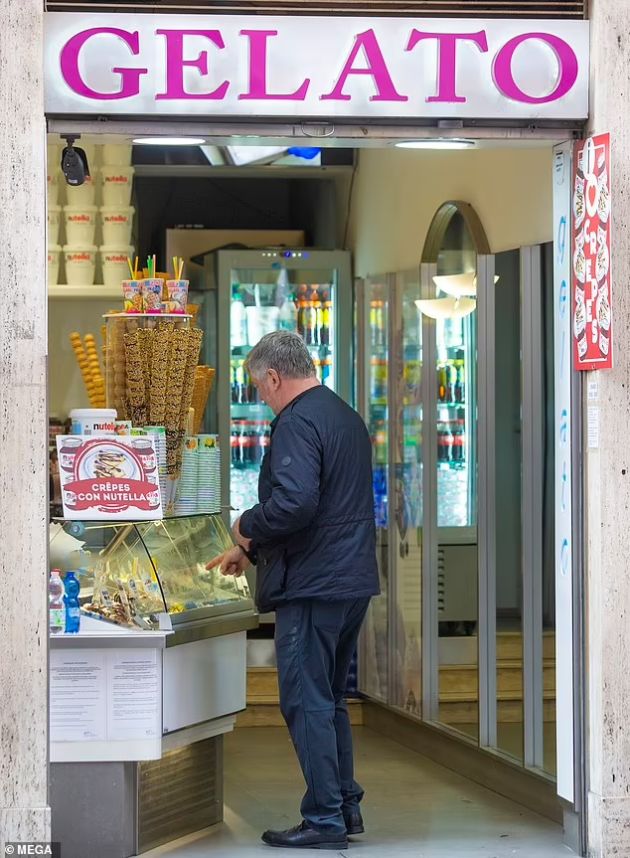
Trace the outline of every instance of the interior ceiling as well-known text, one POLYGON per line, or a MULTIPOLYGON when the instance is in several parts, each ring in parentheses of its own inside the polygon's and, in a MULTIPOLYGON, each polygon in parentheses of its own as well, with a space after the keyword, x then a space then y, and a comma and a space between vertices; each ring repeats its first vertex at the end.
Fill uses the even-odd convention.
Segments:
POLYGON ((373 16, 440 17, 444 16, 499 18, 561 18, 580 19, 586 17, 588 0, 204 0, 154 0, 150 3, 139 0, 119 0, 112 2, 69 0, 54 3, 49 0, 44 4, 47 11, 136 12, 234 14, 287 14, 318 15, 341 14, 353 16, 373 16))

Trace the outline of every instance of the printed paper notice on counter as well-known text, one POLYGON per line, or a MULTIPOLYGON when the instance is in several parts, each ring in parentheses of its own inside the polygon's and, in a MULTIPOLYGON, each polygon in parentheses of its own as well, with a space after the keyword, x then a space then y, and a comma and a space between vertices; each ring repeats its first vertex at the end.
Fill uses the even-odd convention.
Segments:
POLYGON ((105 653, 92 650, 51 650, 50 658, 50 742, 68 742, 99 741, 106 739, 106 680, 105 653))
POLYGON ((141 649, 137 651, 121 650, 110 651, 108 659, 108 679, 109 693, 107 711, 107 732, 109 740, 127 740, 156 738, 161 736, 161 664, 156 649, 141 649))

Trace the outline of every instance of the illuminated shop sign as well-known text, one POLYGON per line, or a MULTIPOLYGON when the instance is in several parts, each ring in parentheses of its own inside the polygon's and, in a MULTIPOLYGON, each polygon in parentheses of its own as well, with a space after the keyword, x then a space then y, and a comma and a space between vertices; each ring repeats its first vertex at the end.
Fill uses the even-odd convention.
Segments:
POLYGON ((268 17, 50 13, 46 15, 45 66, 46 110, 54 114, 91 114, 191 116, 200 117, 393 118, 584 119, 588 112, 588 22, 573 21, 359 18, 329 17, 268 17))

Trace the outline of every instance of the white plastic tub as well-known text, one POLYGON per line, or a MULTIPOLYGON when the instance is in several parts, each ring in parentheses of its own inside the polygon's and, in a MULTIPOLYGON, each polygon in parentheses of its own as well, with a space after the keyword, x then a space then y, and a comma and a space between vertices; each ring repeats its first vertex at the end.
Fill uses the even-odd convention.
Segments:
POLYGON ((117 411, 114 409, 106 409, 74 409, 70 411, 71 427, 71 434, 76 435, 101 435, 112 436, 116 435, 116 427, 117 411))
POLYGON ((96 206, 89 206, 66 206, 64 209, 64 216, 67 244, 73 246, 90 246, 94 244, 95 238, 97 218, 97 210, 96 206))
POLYGON ((47 213, 48 237, 48 241, 50 245, 57 245, 59 240, 59 231, 61 216, 61 207, 58 205, 49 205, 47 213))
POLYGON ((134 172, 133 167, 113 166, 104 166, 100 172, 102 188, 102 203, 103 207, 118 206, 126 207, 130 205, 134 172))
POLYGON ((47 258, 47 277, 48 285, 57 285, 59 278, 59 273, 60 261, 61 247, 55 244, 49 244, 47 258))
POLYGON ((135 208, 128 206, 106 206, 100 208, 100 216, 102 228, 103 246, 124 246, 130 244, 135 208))
POLYGON ((98 177, 98 172, 90 166, 91 175, 86 177, 84 184, 77 186, 71 186, 66 184, 66 204, 71 207, 82 206, 91 206, 95 204, 96 200, 96 189, 98 177))
POLYGON ((94 283, 95 270, 96 266, 96 257, 97 247, 88 245, 83 247, 77 246, 65 245, 63 249, 67 283, 71 285, 90 285, 94 283))
POLYGON ((133 257, 133 248, 125 244, 113 246, 100 246, 100 253, 104 282, 105 286, 121 286, 122 291, 122 281, 129 278, 129 269, 127 259, 133 257))
POLYGON ((102 148, 102 165, 107 166, 120 166, 127 167, 131 166, 132 156, 132 144, 104 144, 102 148))

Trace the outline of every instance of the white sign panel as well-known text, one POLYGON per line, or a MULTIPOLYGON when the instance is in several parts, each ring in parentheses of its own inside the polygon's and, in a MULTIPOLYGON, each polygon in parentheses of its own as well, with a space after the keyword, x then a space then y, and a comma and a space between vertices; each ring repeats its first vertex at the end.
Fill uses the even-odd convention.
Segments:
POLYGON ((106 678, 105 653, 101 651, 64 649, 50 651, 50 742, 73 742, 98 741, 106 739, 106 678))
POLYGON ((574 670, 572 532, 572 469, 571 387, 572 365, 571 284, 571 206, 572 144, 563 144, 554 149, 553 193, 554 241, 554 335, 555 463, 555 570, 556 620, 556 730, 557 752, 557 791, 560 796, 570 802, 574 801, 574 670))
POLYGON ((101 114, 130 116, 343 118, 400 119, 479 118, 510 120, 585 119, 588 114, 589 22, 581 21, 392 18, 294 17, 47 13, 46 18, 45 53, 46 112, 59 115, 101 114))

